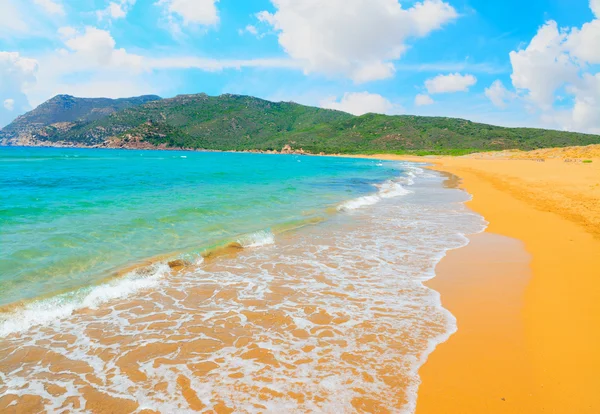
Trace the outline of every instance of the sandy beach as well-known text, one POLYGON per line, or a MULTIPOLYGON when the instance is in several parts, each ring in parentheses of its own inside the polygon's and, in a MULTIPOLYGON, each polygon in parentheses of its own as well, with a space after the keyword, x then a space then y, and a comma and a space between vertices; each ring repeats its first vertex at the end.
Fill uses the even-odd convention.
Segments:
POLYGON ((460 186, 474 196, 468 207, 484 216, 490 223, 486 233, 472 237, 469 247, 451 252, 437 267, 437 277, 429 285, 440 292, 443 304, 458 318, 458 332, 432 354, 420 372, 422 379, 417 408, 417 413, 528 413, 537 412, 560 413, 596 413, 600 411, 600 352, 600 220, 600 154, 597 146, 532 152, 430 158, 400 157, 396 158, 431 162, 434 169, 460 176, 460 186))

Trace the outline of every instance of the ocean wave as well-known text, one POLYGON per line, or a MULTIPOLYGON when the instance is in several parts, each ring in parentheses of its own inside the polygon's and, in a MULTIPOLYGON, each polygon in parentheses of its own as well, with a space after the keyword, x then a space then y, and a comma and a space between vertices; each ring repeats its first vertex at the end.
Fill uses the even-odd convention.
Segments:
POLYGON ((243 248, 248 248, 259 247, 274 244, 275 242, 275 236, 271 231, 267 230, 263 230, 240 237, 237 241, 243 248))
MULTIPOLYGON (((337 210, 341 212, 344 211, 349 211, 376 204, 384 199, 388 199, 413 193, 404 187, 399 181, 388 181, 374 186, 379 189, 376 194, 369 195, 346 201, 338 206, 337 210)), ((413 182, 405 181, 406 185, 412 185, 413 182)))
POLYGON ((379 202, 382 199, 377 195, 370 195, 347 201, 338 206, 337 211, 345 211, 354 210, 363 207, 373 205, 379 202))
MULTIPOLYGON (((157 287, 165 276, 171 273, 171 269, 166 262, 158 262, 151 265, 138 268, 128 273, 124 276, 96 286, 82 288, 78 290, 61 294, 45 299, 39 299, 25 304, 15 309, 0 314, 0 338, 16 333, 25 331, 36 326, 49 325, 71 316, 79 309, 97 309, 100 305, 112 300, 125 298, 143 290, 149 290, 157 287)), ((241 237, 234 243, 243 248, 254 248, 274 244, 276 239, 274 235, 269 229, 248 234, 241 237)), ((205 259, 201 254, 179 256, 185 261, 197 266, 203 265, 205 259)))
POLYGON ((77 310, 87 308, 96 308, 100 305, 111 300, 123 298, 139 291, 156 287, 162 278, 170 272, 169 266, 163 263, 158 263, 135 270, 125 276, 100 285, 80 289, 76 291, 57 295, 53 297, 28 303, 17 309, 0 315, 0 337, 4 337, 14 333, 22 332, 34 326, 47 325, 70 316, 77 310))
MULTIPOLYGON (((47 372, 64 372, 89 366, 89 375, 98 379, 104 393, 134 401, 144 408, 165 412, 190 411, 189 401, 177 390, 183 377, 200 401, 206 401, 206 410, 216 410, 216 403, 235 401, 237 411, 253 411, 259 403, 266 407, 263 411, 304 412, 352 412, 354 398, 377 401, 380 411, 411 413, 415 410, 420 368, 434 348, 456 331, 456 319, 442 306, 439 294, 423 285, 447 251, 469 242, 465 235, 483 227, 483 219, 461 205, 465 198, 458 190, 442 189, 439 175, 431 186, 417 173, 413 199, 410 203, 381 201, 385 198, 401 196, 411 176, 379 184, 374 207, 348 228, 344 220, 331 220, 327 225, 281 238, 278 227, 228 239, 234 252, 245 247, 271 245, 277 235, 277 248, 248 249, 240 261, 233 254, 218 263, 210 262, 163 279, 151 288, 152 296, 143 291, 104 305, 101 312, 74 312, 73 316, 9 339, 11 347, 27 346, 33 340, 45 340, 44 364, 24 363, 24 369, 0 371, 9 389, 44 397, 45 411, 55 411, 72 395, 85 404, 87 382, 68 383, 68 390, 56 398, 45 390, 52 383, 66 388, 63 375, 47 376, 47 372), (127 355, 127 370, 120 362, 121 355, 127 355), (384 381, 389 372, 397 380, 392 383, 384 381), (74 342, 63 346, 66 333, 74 342), (174 353, 175 343, 182 346, 174 353)), ((180 257, 192 263, 199 258, 192 255, 180 257)), ((100 292, 89 301, 101 303, 100 292)))

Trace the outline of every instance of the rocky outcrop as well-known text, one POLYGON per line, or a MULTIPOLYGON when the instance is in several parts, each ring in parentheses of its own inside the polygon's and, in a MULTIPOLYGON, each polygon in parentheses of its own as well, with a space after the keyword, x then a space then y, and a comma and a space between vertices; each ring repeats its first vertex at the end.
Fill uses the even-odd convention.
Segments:
POLYGON ((299 149, 293 149, 290 144, 286 144, 282 149, 280 152, 282 154, 292 154, 303 155, 307 153, 301 148, 299 149))

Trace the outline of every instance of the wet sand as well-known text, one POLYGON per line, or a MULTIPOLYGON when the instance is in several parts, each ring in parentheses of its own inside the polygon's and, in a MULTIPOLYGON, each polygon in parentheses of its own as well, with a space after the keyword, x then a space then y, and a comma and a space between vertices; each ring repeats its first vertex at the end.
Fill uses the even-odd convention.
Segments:
POLYGON ((180 412, 385 413, 413 412, 417 397, 418 371, 430 352, 455 329, 454 318, 440 306, 439 294, 423 284, 434 276, 434 267, 447 251, 466 245, 465 235, 480 232, 486 225, 480 216, 469 211, 463 204, 469 197, 464 192, 442 188, 442 179, 437 175, 407 165, 407 174, 393 186, 388 184, 376 197, 370 194, 343 204, 348 209, 320 224, 279 235, 274 242, 246 249, 235 243, 216 251, 201 263, 191 264, 179 261, 152 264, 139 278, 123 279, 120 285, 99 287, 96 296, 133 283, 144 283, 138 291, 72 310, 68 315, 15 331, 0 340, 0 412, 26 412, 163 413, 180 412), (413 190, 406 192, 400 181, 413 190))
POLYGON ((529 395, 535 391, 535 382, 531 374, 531 362, 527 352, 524 321, 521 314, 525 298, 524 292, 531 275, 529 266, 531 258, 525 251, 520 241, 491 233, 484 233, 470 237, 470 243, 467 247, 453 251, 436 267, 436 277, 426 284, 441 293, 443 306, 457 318, 458 330, 449 341, 437 347, 419 373, 424 381, 419 391, 418 412, 423 413, 457 412, 468 413, 519 412, 536 412, 537 396, 529 395), (506 367, 520 367, 519 381, 514 381, 515 371, 506 367))
POLYGON ((474 196, 468 207, 484 216, 490 223, 486 233, 505 236, 519 240, 531 257, 529 278, 523 271, 523 252, 504 243, 497 244, 475 237, 471 246, 451 253, 439 265, 438 278, 430 284, 441 293, 442 301, 458 317, 458 332, 436 350, 421 370, 422 383, 416 413, 526 413, 537 412, 560 413, 600 413, 600 288, 600 158, 593 158, 591 164, 567 158, 578 151, 545 151, 539 153, 426 158, 382 156, 376 158, 413 160, 433 163, 435 169, 452 173, 461 178, 461 186, 474 196))

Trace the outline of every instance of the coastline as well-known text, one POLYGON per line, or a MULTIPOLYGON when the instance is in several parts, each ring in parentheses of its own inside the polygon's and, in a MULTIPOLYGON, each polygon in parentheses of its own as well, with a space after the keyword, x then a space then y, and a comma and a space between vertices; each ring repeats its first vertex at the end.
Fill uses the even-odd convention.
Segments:
POLYGON ((500 248, 490 242, 484 248, 477 242, 444 258, 437 268, 438 277, 429 285, 440 292, 442 300, 458 318, 459 332, 435 350, 420 372, 422 379, 416 413, 442 412, 454 413, 475 412, 518 412, 591 413, 600 411, 600 377, 596 374, 600 368, 600 332, 600 282, 597 277, 600 263, 600 158, 588 164, 574 161, 562 156, 540 162, 536 159, 483 156, 421 158, 383 155, 372 158, 433 163, 432 169, 458 175, 460 186, 474 196, 467 206, 485 217, 489 224, 484 237, 507 237, 513 248, 500 248), (530 257, 530 276, 523 268, 523 250, 513 245, 520 242, 530 257), (489 326, 495 322, 505 335, 490 334, 489 326), (495 315, 496 319, 486 320, 484 315, 495 315), (482 292, 487 292, 489 300, 483 300, 482 292), (472 274, 473 269, 480 269, 479 276, 472 274), (519 270, 507 270, 521 263, 519 270), (455 283, 462 283, 458 292, 455 283), (515 280, 515 273, 523 275, 515 280), (503 274, 498 268, 507 269, 503 274))
POLYGON ((600 343, 596 327, 600 325, 600 298, 597 280, 600 258, 600 159, 586 164, 568 159, 563 157, 537 162, 503 156, 482 155, 454 157, 363 156, 369 158, 432 163, 432 169, 448 174, 448 187, 460 187, 474 196, 466 205, 491 222, 486 232, 469 237, 471 243, 466 247, 452 251, 436 266, 436 277, 426 284, 441 294, 442 305, 457 317, 459 329, 449 340, 436 348, 420 371, 422 382, 418 395, 417 412, 585 412, 597 412, 600 408, 600 396, 596 395, 600 382, 596 374, 600 366, 600 359, 596 352, 600 343))
MULTIPOLYGON (((408 203, 374 203, 370 209, 355 208, 353 221, 338 213, 325 232, 314 227, 281 238, 276 246, 253 251, 233 246, 235 255, 206 261, 202 269, 170 273, 160 282, 150 278, 142 291, 126 297, 117 296, 108 306, 94 306, 74 312, 68 323, 37 327, 7 343, 0 358, 11 375, 0 406, 21 408, 27 397, 35 398, 38 407, 84 408, 110 411, 122 403, 123 411, 146 408, 182 407, 215 409, 252 402, 265 411, 273 398, 284 398, 290 411, 306 412, 337 407, 343 411, 393 412, 415 403, 418 383, 416 360, 448 334, 448 312, 440 307, 438 292, 423 287, 424 280, 434 276, 433 268, 449 247, 462 247, 467 240, 460 233, 468 227, 474 232, 483 230, 483 219, 468 212, 460 202, 467 198, 463 192, 444 190, 438 177, 414 183, 421 191, 387 194, 414 198, 408 203), (86 378, 73 384, 77 391, 56 388, 69 380, 69 372, 87 372, 86 378), (268 375, 271 368, 290 370, 286 376, 268 375), (21 373, 33 385, 29 388, 18 387, 21 373), (200 387, 203 382, 224 387, 213 390, 200 387), (335 376, 330 390, 319 385, 335 376), (132 385, 125 391, 113 387, 124 382, 132 385), (160 391, 148 394, 152 401, 138 396, 147 390, 160 391), (70 403, 73 392, 83 395, 76 403, 70 403), (380 259, 383 246, 406 246, 386 249, 386 257, 380 259), (61 372, 51 378, 44 377, 47 370, 61 372), (312 387, 314 375, 323 376, 312 387), (399 281, 393 278, 400 273, 406 276, 399 281), (303 278, 295 277, 300 265, 303 278), (406 302, 397 300, 399 290, 406 302), (11 367, 23 365, 18 373, 11 367), (42 340, 30 342, 31 335, 42 340), (290 384, 289 398, 284 394, 290 384), (24 360, 23 355, 36 355, 24 360), (239 396, 231 401, 231 393, 239 396)), ((384 186, 379 191, 394 190, 384 186)))

